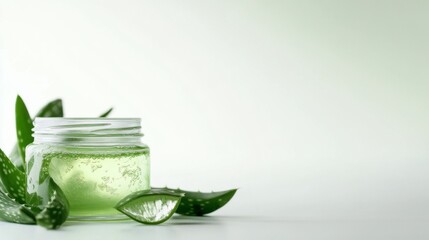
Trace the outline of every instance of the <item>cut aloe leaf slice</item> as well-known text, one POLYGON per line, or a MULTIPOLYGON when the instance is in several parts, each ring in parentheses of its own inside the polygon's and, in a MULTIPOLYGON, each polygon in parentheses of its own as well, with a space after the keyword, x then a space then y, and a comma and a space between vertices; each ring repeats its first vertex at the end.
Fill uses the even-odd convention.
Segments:
POLYGON ((179 189, 161 188, 154 188, 157 189, 161 189, 174 192, 175 193, 180 193, 185 194, 176 212, 177 213, 182 215, 191 216, 202 216, 213 212, 219 209, 228 203, 236 193, 237 189, 233 189, 224 191, 207 193, 203 192, 197 192, 187 191, 179 189))
POLYGON ((115 207, 119 211, 130 217, 132 219, 141 223, 146 224, 159 224, 164 222, 168 220, 175 212, 178 207, 183 194, 173 192, 159 189, 153 190, 148 190, 136 192, 126 197, 119 202, 115 207))
POLYGON ((55 184, 53 180, 50 181, 50 187, 49 191, 50 195, 50 199, 45 208, 35 216, 37 224, 48 229, 56 229, 60 227, 67 219, 69 214, 69 204, 64 194, 60 188, 55 184))
POLYGON ((107 117, 113 110, 113 108, 111 108, 105 112, 99 116, 102 117, 100 118, 107 117))
POLYGON ((23 161, 23 165, 25 166, 25 150, 26 146, 33 142, 34 138, 33 139, 32 133, 33 123, 26 106, 24 102, 20 96, 17 96, 15 108, 16 114, 16 126, 18 142, 18 146, 20 155, 23 161))
POLYGON ((35 222, 35 218, 33 214, 28 208, 21 204, 15 201, 8 195, 7 194, 0 191, 0 218, 6 221, 11 222, 25 224, 34 224, 35 222))
POLYGON ((24 204, 25 202, 25 195, 26 177, 25 173, 19 170, 4 153, 0 148, 0 179, 2 183, 4 191, 6 192, 19 203, 24 204))
MULTIPOLYGON (((39 111, 36 115, 36 117, 63 117, 63 107, 62 100, 60 99, 56 99, 48 103, 43 107, 39 111)), ((17 143, 15 145, 10 155, 9 154, 10 158, 14 164, 20 170, 24 171, 23 163, 23 159, 20 154, 20 151, 17 143)))

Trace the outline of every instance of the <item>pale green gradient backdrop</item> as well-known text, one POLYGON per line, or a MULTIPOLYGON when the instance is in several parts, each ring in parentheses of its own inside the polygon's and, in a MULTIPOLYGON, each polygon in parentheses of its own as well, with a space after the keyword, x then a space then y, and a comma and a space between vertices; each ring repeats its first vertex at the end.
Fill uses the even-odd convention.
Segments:
POLYGON ((180 186, 205 190, 241 187, 236 199, 218 214, 282 215, 295 219, 399 218, 424 219, 429 218, 429 1, 92 1, 20 1, 0 0, 0 147, 10 150, 14 136, 13 105, 17 92, 27 101, 32 113, 48 100, 57 97, 64 97, 67 116, 95 116, 111 105, 116 106, 114 117, 142 116, 146 141, 152 148, 154 185, 180 186))

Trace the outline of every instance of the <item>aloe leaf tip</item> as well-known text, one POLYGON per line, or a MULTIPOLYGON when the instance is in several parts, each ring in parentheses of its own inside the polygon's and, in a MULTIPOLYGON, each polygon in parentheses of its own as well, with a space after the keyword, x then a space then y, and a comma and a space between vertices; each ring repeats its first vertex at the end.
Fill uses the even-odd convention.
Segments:
POLYGON ((114 109, 112 106, 111 108, 107 110, 107 111, 100 115, 101 118, 107 117, 113 110, 114 109))

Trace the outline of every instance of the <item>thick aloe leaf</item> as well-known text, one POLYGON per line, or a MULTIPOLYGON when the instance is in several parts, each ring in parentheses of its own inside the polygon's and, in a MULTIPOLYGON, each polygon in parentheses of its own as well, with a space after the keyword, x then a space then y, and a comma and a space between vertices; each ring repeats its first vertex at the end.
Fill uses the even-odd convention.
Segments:
POLYGON ((99 116, 101 117, 107 117, 113 110, 113 108, 111 108, 105 112, 104 113, 99 116))
POLYGON ((50 189, 49 193, 50 197, 49 201, 42 211, 36 215, 36 220, 37 224, 44 227, 48 229, 56 229, 60 227, 67 219, 69 214, 69 204, 64 194, 60 188, 55 184, 52 179, 50 182, 50 189))
POLYGON ((35 218, 32 212, 27 208, 23 205, 15 201, 5 193, 4 193, 0 191, 0 218, 6 221, 11 222, 25 224, 34 224, 35 222, 35 218))
POLYGON ((150 190, 145 190, 136 192, 129 195, 120 201, 115 207, 119 211, 130 217, 132 219, 141 223, 145 224, 149 224, 153 225, 162 223, 168 220, 175 212, 178 207, 183 194, 170 191, 162 189, 154 189, 150 190))
MULTIPOLYGON (((48 103, 43 107, 39 111, 36 115, 36 117, 63 117, 63 109, 62 100, 60 99, 56 99, 48 103)), ((14 164, 19 169, 23 171, 24 171, 23 163, 23 159, 20 154, 20 151, 17 143, 15 145, 10 155, 10 158, 14 164)))
POLYGON ((26 146, 32 143, 34 139, 32 135, 32 131, 33 125, 32 120, 25 104, 20 96, 17 96, 15 109, 16 113, 16 126, 18 142, 18 146, 20 155, 23 161, 23 165, 25 166, 25 150, 26 146))
POLYGON ((17 168, 14 165, 0 148, 0 179, 3 185, 4 190, 13 198, 19 203, 24 204, 25 202, 25 196, 26 188, 25 190, 26 182, 26 177, 25 173, 21 171, 17 168))
POLYGON ((178 189, 160 188, 167 190, 177 193, 181 193, 185 194, 181 201, 176 213, 188 216, 201 216, 215 211, 219 209, 230 201, 238 189, 234 189, 218 192, 205 193, 203 192, 194 192, 178 189))

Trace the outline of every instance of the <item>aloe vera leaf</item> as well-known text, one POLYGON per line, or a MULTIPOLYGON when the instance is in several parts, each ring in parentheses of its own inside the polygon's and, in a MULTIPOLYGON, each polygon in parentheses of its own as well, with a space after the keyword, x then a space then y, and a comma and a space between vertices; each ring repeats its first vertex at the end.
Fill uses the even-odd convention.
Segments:
POLYGON ((168 220, 175 212, 178 207, 183 194, 170 191, 162 189, 154 189, 150 190, 145 190, 136 192, 129 195, 120 201, 115 207, 119 211, 136 221, 144 224, 148 224, 153 225, 162 223, 168 220))
POLYGON ((6 192, 6 189, 3 183, 0 181, 0 191, 2 192, 6 192))
POLYGON ((99 116, 101 117, 99 118, 103 118, 108 116, 113 110, 113 108, 111 108, 105 112, 99 116))
POLYGON ((213 212, 219 209, 228 203, 236 193, 237 189, 232 189, 224 191, 207 193, 203 192, 195 192, 178 189, 160 188, 177 193, 181 193, 185 194, 181 201, 176 213, 188 216, 202 216, 213 212))
MULTIPOLYGON (((49 102, 43 107, 42 107, 36 115, 36 117, 63 117, 63 107, 62 100, 60 99, 56 99, 54 100, 49 102)), ((15 144, 11 153, 9 156, 15 166, 22 171, 24 171, 23 163, 23 159, 20 154, 20 151, 18 145, 19 144, 15 144)))
POLYGON ((35 219, 34 215, 28 208, 21 204, 15 201, 7 194, 0 191, 0 218, 6 221, 11 222, 25 224, 33 224, 35 223, 35 219))
POLYGON ((32 143, 34 139, 32 135, 32 131, 33 125, 32 120, 25 104, 21 97, 18 94, 16 101, 15 112, 16 110, 16 126, 18 142, 19 151, 23 162, 24 167, 25 165, 25 150, 26 146, 32 143))
POLYGON ((50 199, 44 208, 35 216, 37 224, 48 229, 56 229, 60 227, 67 219, 69 214, 69 204, 63 192, 52 179, 49 186, 50 187, 49 192, 50 199))
POLYGON ((18 144, 16 143, 13 148, 11 154, 10 153, 9 158, 16 167, 21 171, 25 171, 23 166, 23 162, 21 157, 20 154, 18 144))
POLYGON ((36 117, 62 117, 64 116, 63 109, 62 100, 60 99, 56 99, 52 101, 51 101, 48 103, 43 107, 39 111, 36 115, 36 117))
POLYGON ((10 160, 4 153, 0 148, 0 179, 3 185, 3 189, 13 198, 19 203, 24 204, 25 202, 25 194, 26 190, 24 189, 26 185, 26 177, 25 173, 19 170, 10 160))

